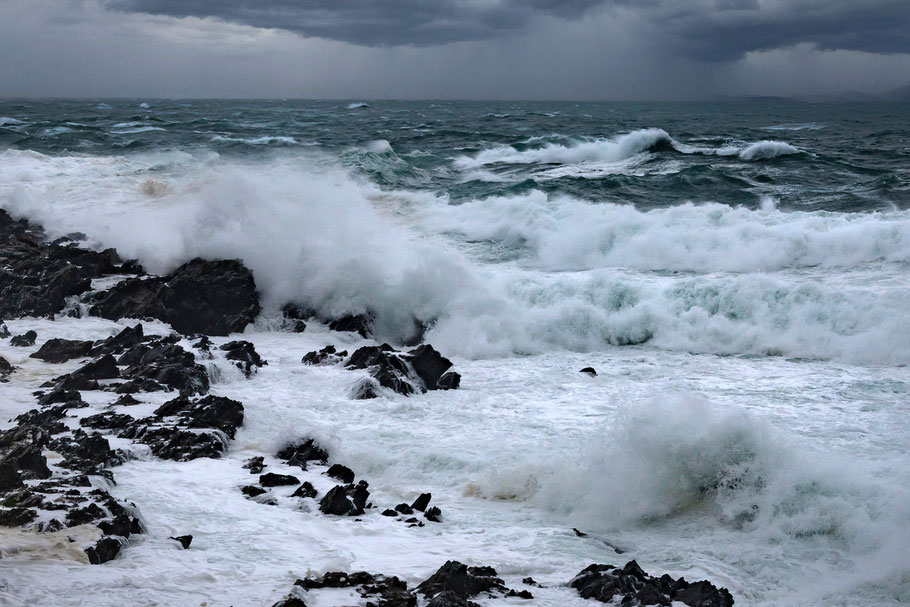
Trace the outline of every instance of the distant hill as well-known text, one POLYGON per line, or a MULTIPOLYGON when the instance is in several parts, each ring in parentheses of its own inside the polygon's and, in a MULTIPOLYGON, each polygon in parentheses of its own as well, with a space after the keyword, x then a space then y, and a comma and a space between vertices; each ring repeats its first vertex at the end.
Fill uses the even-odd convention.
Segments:
POLYGON ((883 94, 881 96, 884 100, 896 102, 906 101, 910 101, 910 84, 894 89, 883 94))

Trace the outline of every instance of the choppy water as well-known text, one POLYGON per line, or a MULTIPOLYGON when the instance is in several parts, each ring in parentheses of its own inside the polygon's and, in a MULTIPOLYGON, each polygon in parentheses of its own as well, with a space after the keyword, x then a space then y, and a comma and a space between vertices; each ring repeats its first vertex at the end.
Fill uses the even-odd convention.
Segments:
MULTIPOLYGON (((333 313, 375 311, 382 338, 407 338, 415 318, 433 325, 426 339, 457 360, 464 374, 464 390, 407 400, 346 401, 343 374, 299 367, 300 354, 339 338, 312 326, 303 337, 271 332, 266 318, 249 336, 272 362, 256 380, 226 380, 220 389, 245 401, 249 418, 234 459, 274 448, 290 427, 317 428, 385 491, 433 490, 450 513, 444 537, 364 532, 400 549, 399 557, 309 520, 280 514, 253 532, 269 549, 224 550, 230 533, 211 523, 209 551, 185 573, 154 535, 110 567, 128 576, 152 566, 148 587, 176 575, 173 585, 141 591, 160 601, 201 584, 211 596, 261 596, 283 586, 289 568, 353 565, 417 578, 438 566, 430 556, 442 550, 516 574, 563 580, 592 561, 620 561, 605 545, 561 533, 578 525, 623 548, 653 569, 709 578, 730 586, 741 605, 897 604, 910 600, 910 497, 907 486, 910 392, 910 110, 906 105, 818 105, 760 102, 719 104, 368 102, 106 101, 0 101, 0 205, 60 233, 77 230, 162 272, 193 256, 241 257, 253 269, 268 312, 290 298, 333 313), (267 582, 243 591, 230 574, 253 559, 267 582), (321 546, 310 562, 295 553, 309 540, 321 546), (601 373, 594 381, 576 372, 590 363, 601 373), (297 540, 271 542, 290 526, 297 540)), ((185 465, 142 462, 125 465, 120 491, 169 524, 206 526, 158 481, 172 475, 192 484, 185 465)), ((231 485, 232 459, 203 472, 212 492, 231 485)), ((224 489, 223 524, 246 517, 243 499, 224 489)), ((90 573, 115 601, 129 596, 108 573, 90 573)), ((43 332, 60 331, 60 323, 19 321, 43 332)), ((87 580, 84 568, 64 568, 64 579, 87 580)), ((542 604, 565 604, 562 594, 542 604)))

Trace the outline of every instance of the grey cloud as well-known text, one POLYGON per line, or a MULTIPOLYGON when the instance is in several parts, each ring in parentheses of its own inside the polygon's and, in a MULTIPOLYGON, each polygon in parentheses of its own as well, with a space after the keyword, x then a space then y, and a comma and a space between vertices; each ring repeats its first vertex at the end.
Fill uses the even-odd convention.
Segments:
POLYGON ((119 10, 180 17, 214 17, 255 27, 284 29, 304 35, 329 39, 367 46, 394 46, 405 45, 432 46, 454 42, 489 39, 520 29, 534 16, 545 15, 568 18, 576 17, 604 0, 387 0, 374 1, 354 0, 111 0, 107 6, 119 10))
POLYGON ((119 10, 182 17, 212 17, 256 27, 284 29, 304 35, 347 42, 364 46, 433 46, 455 42, 491 39, 521 30, 535 17, 579 18, 595 7, 605 7, 614 14, 631 13, 655 26, 661 37, 653 41, 677 55, 703 61, 737 60, 750 51, 762 51, 808 43, 824 50, 855 50, 880 54, 910 53, 910 2, 906 0, 216 0, 109 0, 108 6, 119 10))

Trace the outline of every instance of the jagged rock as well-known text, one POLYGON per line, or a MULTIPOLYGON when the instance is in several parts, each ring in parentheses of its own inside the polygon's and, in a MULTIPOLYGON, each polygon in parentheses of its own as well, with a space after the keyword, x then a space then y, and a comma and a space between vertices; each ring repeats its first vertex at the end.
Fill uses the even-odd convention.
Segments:
POLYGON ((21 347, 28 347, 33 346, 37 338, 37 333, 33 330, 26 331, 26 333, 12 337, 10 341, 10 346, 21 347))
POLYGON ((241 488, 241 492, 245 495, 249 497, 254 497, 268 492, 264 489, 254 485, 249 485, 241 488))
POLYGON ((98 527, 102 530, 105 535, 117 535, 125 538, 136 532, 139 524, 136 518, 123 514, 119 514, 111 520, 98 523, 98 527))
POLYGON ((592 377, 598 376, 597 375, 597 373, 595 369, 591 367, 585 367, 578 372, 586 374, 592 377))
POLYGON ((302 599, 292 596, 288 597, 275 603, 274 603, 272 607, 307 607, 306 603, 302 599))
POLYGON ((49 444, 50 449, 64 455, 64 460, 57 465, 87 473, 98 473, 101 468, 122 463, 122 458, 110 448, 108 440, 98 433, 88 434, 78 428, 73 434, 73 438, 63 437, 56 439, 49 444))
POLYGON ((224 397, 210 395, 193 401, 184 395, 165 403, 155 410, 154 415, 160 418, 174 416, 179 417, 178 424, 193 428, 215 428, 222 431, 229 437, 233 439, 237 428, 242 425, 244 408, 240 402, 224 397))
POLYGON ((441 510, 437 507, 430 507, 425 511, 424 517, 429 521, 438 523, 442 523, 441 516, 441 510))
POLYGON ((535 597, 527 590, 516 591, 511 588, 505 596, 508 597, 514 597, 521 598, 527 600, 531 600, 535 597))
POLYGON ((304 481, 295 491, 292 495, 292 497, 309 498, 315 498, 318 494, 318 492, 309 481, 304 481))
POLYGON ((395 509, 398 513, 406 515, 410 515, 414 513, 413 508, 405 503, 401 503, 397 505, 396 504, 395 509))
POLYGON ((106 412, 84 417, 80 421, 81 426, 99 429, 120 429, 124 428, 135 420, 132 416, 125 414, 121 414, 106 412))
POLYGON ((307 470, 307 462, 312 461, 319 463, 326 463, 328 459, 328 454, 326 450, 321 447, 312 439, 307 439, 301 443, 287 445, 277 453, 277 457, 286 461, 287 465, 297 466, 304 470, 307 470))
POLYGON ((4 322, 0 321, 0 339, 10 337, 10 332, 7 326, 4 322))
POLYGON ((30 357, 42 360, 49 363, 62 363, 72 359, 85 357, 89 355, 93 347, 93 342, 89 341, 71 340, 57 338, 53 338, 45 342, 37 352, 31 354, 30 357))
POLYGON ((31 522, 37 518, 37 511, 26 508, 10 508, 8 509, 0 509, 0 526, 5 526, 12 527, 25 525, 31 522))
POLYGON ((523 584, 535 587, 540 587, 542 586, 531 577, 527 577, 522 579, 523 584))
POLYGON ((372 314, 351 315, 347 315, 333 320, 329 323, 329 328, 334 331, 349 332, 355 332, 359 334, 364 338, 368 338, 372 335, 374 319, 372 314))
POLYGON ((432 493, 423 493, 414 501, 410 507, 415 510, 421 511, 425 511, 430 502, 432 498, 432 493))
POLYGON ((149 446, 153 454, 162 459, 171 459, 177 461, 187 461, 203 457, 212 458, 219 458, 226 448, 226 442, 221 433, 207 432, 195 432, 169 427, 153 427, 143 426, 139 427, 135 424, 118 435, 124 438, 131 438, 149 446))
POLYGON ((42 495, 33 492, 27 489, 22 489, 7 494, 0 503, 3 506, 7 508, 42 508, 44 505, 44 500, 42 495))
POLYGON ((409 395, 419 392, 411 378, 412 369, 401 357, 391 352, 391 347, 385 344, 381 346, 364 346, 355 351, 344 365, 348 368, 355 369, 368 369, 371 376, 378 381, 380 385, 403 395, 409 395))
POLYGON ((479 607, 479 605, 452 591, 447 590, 438 594, 427 603, 426 607, 479 607))
POLYGON ((1 356, 0 357, 0 382, 4 382, 8 380, 9 375, 13 373, 16 367, 11 364, 8 360, 1 356))
POLYGON ((158 382, 168 387, 179 391, 183 394, 204 394, 208 392, 209 386, 209 380, 207 371, 203 366, 196 363, 194 355, 177 345, 167 343, 162 340, 150 347, 141 344, 134 347, 139 349, 138 361, 129 365, 122 375, 135 379, 143 379, 158 382))
POLYGON ((252 343, 248 341, 233 341, 225 344, 220 347, 221 351, 226 351, 226 359, 235 361, 235 365, 242 371, 247 378, 251 377, 257 368, 264 366, 268 363, 262 360, 258 353, 256 352, 252 343))
POLYGON ((95 503, 91 502, 85 507, 71 510, 67 513, 65 518, 67 527, 71 527, 95 521, 106 517, 107 513, 103 510, 95 503))
POLYGON ((719 589, 705 581, 689 583, 683 578, 676 580, 667 575, 657 578, 649 577, 633 559, 622 568, 609 565, 592 565, 583 570, 570 581, 569 585, 577 590, 581 597, 588 599, 592 598, 601 602, 610 602, 619 597, 623 603, 670 605, 674 601, 679 601, 691 607, 731 607, 735 603, 731 594, 724 588, 719 589))
POLYGON ((85 550, 91 564, 101 564, 114 559, 119 554, 121 547, 121 543, 113 537, 107 536, 101 538, 95 545, 85 550))
POLYGON ((303 333, 307 326, 305 322, 301 320, 297 320, 292 324, 291 328, 291 332, 298 333, 303 333))
POLYGON ((141 404, 141 402, 129 394, 124 394, 114 401, 113 405, 118 406, 130 406, 134 405, 141 404))
POLYGON ((436 573, 416 587, 418 592, 430 598, 448 590, 461 597, 471 597, 483 592, 491 593, 495 591, 504 593, 507 589, 501 579, 496 576, 496 571, 491 567, 469 567, 457 561, 447 561, 436 573))
POLYGON ((197 258, 181 266, 166 278, 128 279, 116 285, 106 292, 90 310, 91 314, 114 320, 126 317, 139 318, 156 318, 168 323, 176 330, 185 334, 225 335, 243 330, 260 312, 254 279, 249 270, 239 260, 224 260, 208 261, 197 258))
POLYGON ((369 378, 362 378, 352 385, 349 392, 349 397, 353 400, 367 400, 379 397, 379 386, 375 379, 369 378))
POLYGON ((409 591, 405 582, 394 576, 375 575, 364 571, 349 573, 341 572, 329 572, 318 578, 310 578, 295 581, 295 585, 308 590, 324 588, 344 588, 357 587, 358 594, 362 597, 368 599, 366 605, 380 605, 384 607, 417 607, 417 597, 409 591), (374 603, 372 597, 377 597, 378 601, 374 603))
POLYGON ((443 375, 452 365, 451 361, 445 358, 429 344, 424 344, 410 351, 411 356, 410 363, 419 377, 422 379, 427 389, 436 389, 438 381, 443 375))
POLYGON ((183 549, 188 549, 190 546, 193 539, 193 535, 185 535, 181 536, 171 537, 168 538, 176 541, 180 543, 183 549))
POLYGON ((436 385, 436 389, 443 390, 458 389, 460 386, 461 377, 459 373, 450 370, 441 376, 436 385))
POLYGON ((320 511, 326 514, 355 516, 363 514, 369 494, 366 481, 361 481, 356 485, 338 485, 329 491, 320 502, 320 511))
POLYGON ((300 483, 299 479, 291 475, 286 475, 274 473, 267 473, 259 476, 259 483, 264 487, 269 487, 291 485, 295 485, 300 483))
POLYGON ((336 463, 331 466, 326 472, 327 475, 342 481, 346 484, 349 484, 353 482, 355 478, 355 473, 350 468, 336 463))
POLYGON ((121 354, 126 350, 142 342, 145 338, 142 324, 138 324, 132 327, 126 327, 118 333, 108 338, 94 343, 91 355, 95 356, 107 354, 121 354))
POLYGON ((264 457, 260 456, 252 457, 243 464, 243 468, 250 470, 250 474, 260 474, 265 467, 267 466, 264 462, 264 457))
MULTIPOLYGON (((14 443, 8 451, 0 459, 0 465, 11 465, 22 478, 32 478, 43 479, 50 478, 51 472, 47 466, 46 458, 42 453, 42 446, 47 442, 47 434, 39 431, 38 437, 33 437, 14 443)), ((20 426, 22 430, 27 429, 20 426)))
POLYGON ((309 365, 329 365, 336 364, 342 361, 345 356, 347 356, 347 351, 337 352, 335 346, 328 345, 320 350, 307 353, 302 359, 302 363, 309 365))

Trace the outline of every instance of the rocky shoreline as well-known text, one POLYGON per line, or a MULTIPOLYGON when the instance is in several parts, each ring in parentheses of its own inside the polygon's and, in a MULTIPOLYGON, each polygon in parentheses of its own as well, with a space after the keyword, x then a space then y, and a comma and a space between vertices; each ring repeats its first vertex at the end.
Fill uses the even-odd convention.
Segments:
MULTIPOLYGON (((80 365, 53 378, 34 393, 36 407, 16 417, 0 437, 0 525, 52 536, 75 546, 86 564, 102 564, 115 558, 149 530, 139 504, 113 498, 117 467, 137 455, 183 462, 201 458, 219 458, 228 451, 245 418, 243 402, 211 393, 213 361, 235 366, 248 380, 267 364, 250 341, 238 339, 216 346, 209 337, 240 334, 261 312, 253 274, 238 260, 190 260, 166 276, 149 276, 137 261, 122 260, 114 249, 98 252, 79 247, 80 233, 51 241, 39 226, 13 219, 0 209, 0 318, 45 317, 136 319, 136 323, 100 340, 74 340, 30 331, 13 336, 0 321, 0 338, 48 365, 80 365), (164 335, 147 334, 142 321, 166 322, 174 331, 164 335)), ((380 504, 372 502, 369 482, 337 460, 314 437, 303 434, 270 456, 251 457, 237 472, 237 491, 263 507, 304 508, 331 517, 385 516, 408 527, 445 526, 445 513, 426 492, 412 503, 380 504)), ((474 605, 477 596, 532 599, 536 582, 527 577, 521 589, 508 589, 492 567, 471 566, 450 559, 432 576, 412 589, 399 578, 363 572, 331 572, 301 579, 277 605, 300 607, 310 595, 332 588, 352 588, 368 605, 453 607, 474 605)), ((362 346, 350 354, 331 345, 304 355, 301 365, 331 365, 362 374, 347 394, 350 399, 370 399, 385 394, 397 397, 459 388, 462 379, 450 361, 428 344, 416 343, 396 347, 386 344, 362 346)), ((565 582, 583 598, 626 605, 669 605, 675 601, 694 607, 725 607, 733 604, 731 593, 707 583, 647 575, 633 560, 622 567, 593 564, 565 582)), ((371 313, 326 319, 291 302, 284 307, 284 331, 301 332, 315 319, 335 331, 349 331, 371 338, 371 313)), ((0 356, 0 382, 16 382, 17 367, 0 356)), ((182 549, 192 549, 192 535, 173 537, 182 549)))

